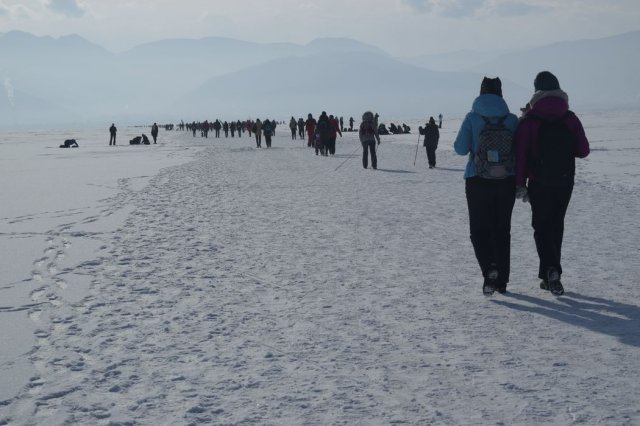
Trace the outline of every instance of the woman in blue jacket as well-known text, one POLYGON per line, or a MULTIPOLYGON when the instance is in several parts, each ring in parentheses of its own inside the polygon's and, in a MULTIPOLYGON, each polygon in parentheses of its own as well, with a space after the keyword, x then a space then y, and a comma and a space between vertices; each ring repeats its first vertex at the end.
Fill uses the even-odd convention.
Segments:
MULTIPOLYGON (((492 79, 485 77, 482 82, 479 96, 474 100, 471 111, 465 117, 454 144, 455 153, 469 156, 464 175, 470 225, 470 237, 476 257, 483 275, 483 294, 489 295, 496 291, 504 293, 509 282, 510 268, 511 217, 515 199, 515 175, 513 166, 503 167, 503 173, 486 176, 484 165, 479 159, 481 133, 489 123, 498 128, 503 138, 511 140, 518 126, 518 118, 509 111, 508 107, 502 96, 501 82, 499 78, 492 79)), ((483 140, 487 139, 488 134, 484 133, 483 140)))

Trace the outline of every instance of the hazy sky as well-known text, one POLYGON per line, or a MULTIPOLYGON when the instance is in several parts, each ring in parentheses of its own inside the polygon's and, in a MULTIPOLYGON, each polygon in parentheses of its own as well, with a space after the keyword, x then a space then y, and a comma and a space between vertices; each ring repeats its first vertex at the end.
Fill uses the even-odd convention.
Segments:
POLYGON ((1 0, 0 1, 0 31, 21 30, 40 35, 58 36, 76 33, 113 51, 122 51, 141 43, 166 38, 197 38, 211 36, 229 37, 249 41, 306 43, 318 37, 348 37, 379 46, 394 55, 415 55, 465 49, 487 50, 534 46, 560 41, 602 37, 640 29, 640 0, 2 0, 1 0))

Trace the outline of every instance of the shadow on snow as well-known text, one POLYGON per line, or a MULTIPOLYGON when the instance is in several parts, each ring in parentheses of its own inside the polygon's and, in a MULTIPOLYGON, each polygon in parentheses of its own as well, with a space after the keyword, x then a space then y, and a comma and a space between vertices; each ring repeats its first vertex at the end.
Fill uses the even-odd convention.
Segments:
POLYGON ((640 307, 625 303, 616 302, 601 298, 585 296, 572 292, 568 292, 563 296, 550 300, 520 294, 508 293, 511 298, 534 305, 528 306, 501 300, 492 300, 494 303, 525 312, 535 313, 603 334, 618 338, 620 342, 630 346, 640 347, 640 307))
POLYGON ((417 173, 415 171, 403 170, 385 169, 379 168, 377 169, 379 172, 394 173, 402 173, 413 174, 417 173))

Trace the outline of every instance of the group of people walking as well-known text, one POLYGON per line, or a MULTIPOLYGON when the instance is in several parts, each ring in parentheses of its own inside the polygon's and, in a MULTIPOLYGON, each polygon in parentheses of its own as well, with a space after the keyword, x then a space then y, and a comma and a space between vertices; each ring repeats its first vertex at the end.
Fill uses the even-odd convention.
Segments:
POLYGON ((256 121, 252 123, 249 131, 255 135, 256 147, 261 149, 262 145, 262 135, 264 135, 267 148, 271 148, 272 142, 272 136, 274 135, 275 131, 276 124, 275 120, 271 120, 267 119, 263 122, 258 118, 256 121))
MULTIPOLYGON (((315 149, 316 155, 331 156, 335 155, 336 149, 336 142, 338 134, 342 137, 341 123, 342 118, 339 119, 333 115, 327 115, 326 111, 323 111, 317 121, 313 116, 313 114, 309 113, 307 119, 304 123, 304 129, 300 134, 304 135, 305 131, 307 135, 307 146, 315 149)), ((293 126, 293 116, 290 122, 293 126)), ((302 119, 300 118, 297 123, 300 123, 302 119)), ((292 126, 292 137, 294 131, 292 126)))
POLYGON ((520 119, 511 113, 502 95, 500 78, 483 78, 480 94, 474 101, 470 112, 466 115, 454 143, 456 153, 469 156, 464 175, 470 227, 470 238, 483 278, 483 294, 505 293, 510 277, 511 224, 512 212, 516 198, 530 203, 535 243, 539 260, 538 273, 541 288, 555 295, 563 295, 561 256, 565 217, 574 186, 575 158, 584 158, 589 154, 590 148, 581 122, 569 108, 568 96, 560 87, 558 79, 550 72, 544 71, 537 74, 534 81, 534 93, 520 119))
MULTIPOLYGON (((254 137, 254 130, 256 122, 252 120, 239 120, 223 121, 217 119, 213 121, 205 120, 201 122, 194 121, 190 123, 184 123, 184 121, 177 125, 175 129, 182 131, 190 131, 196 138, 198 131, 201 137, 205 138, 209 138, 209 133, 213 132, 215 138, 220 138, 223 132, 225 138, 232 137, 242 137, 243 133, 248 133, 248 137, 254 137)), ((272 136, 275 135, 275 131, 278 124, 277 120, 270 120, 272 127, 272 136)))

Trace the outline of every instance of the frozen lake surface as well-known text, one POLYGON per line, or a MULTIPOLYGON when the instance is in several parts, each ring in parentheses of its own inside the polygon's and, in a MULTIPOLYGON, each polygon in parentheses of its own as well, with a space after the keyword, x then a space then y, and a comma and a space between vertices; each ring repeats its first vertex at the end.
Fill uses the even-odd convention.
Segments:
POLYGON ((461 120, 445 120, 438 151, 438 168, 429 171, 422 146, 414 168, 418 123, 411 123, 413 134, 381 137, 378 171, 362 169, 356 133, 345 133, 333 158, 318 157, 281 124, 271 149, 258 149, 248 136, 232 139, 194 138, 188 133, 161 131, 158 146, 123 145, 142 129, 121 129, 117 147, 109 147, 107 131, 5 134, 0 137, 0 256, 0 424, 391 424, 640 424, 640 231, 637 224, 640 208, 639 112, 580 113, 593 152, 578 164, 575 190, 567 217, 563 258, 565 296, 557 298, 538 288, 537 265, 529 205, 517 201, 512 224, 512 276, 507 295, 482 296, 480 273, 470 244, 463 176, 466 157, 456 156, 451 147, 461 120), (80 149, 56 148, 67 137, 78 138, 80 149))

